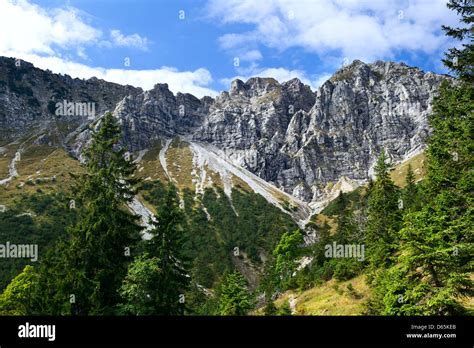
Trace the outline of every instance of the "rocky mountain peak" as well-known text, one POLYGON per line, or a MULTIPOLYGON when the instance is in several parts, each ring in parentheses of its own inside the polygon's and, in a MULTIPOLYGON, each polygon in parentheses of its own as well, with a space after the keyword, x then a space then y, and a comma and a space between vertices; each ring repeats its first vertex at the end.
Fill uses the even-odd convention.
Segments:
POLYGON ((301 80, 295 77, 295 78, 292 79, 287 81, 282 84, 283 87, 289 90, 302 90, 306 87, 310 87, 306 85, 301 81, 301 80))
POLYGON ((251 77, 253 78, 248 79, 246 83, 245 84, 250 90, 254 90, 255 91, 259 94, 261 94, 272 91, 276 88, 280 88, 280 85, 278 81, 273 78, 251 77))
POLYGON ((281 85, 275 79, 271 78, 252 77, 248 79, 245 83, 242 80, 238 79, 233 80, 231 84, 230 89, 228 94, 231 96, 240 95, 251 98, 257 96, 261 96, 272 91, 276 89, 280 89, 281 85))
POLYGON ((334 83, 337 82, 344 81, 347 83, 353 83, 355 79, 360 78, 368 78, 371 71, 369 65, 359 60, 355 60, 349 64, 344 66, 335 72, 333 76, 328 80, 334 83))
POLYGON ((240 79, 236 79, 232 81, 231 84, 229 92, 230 95, 235 95, 243 93, 246 91, 248 86, 241 80, 240 79))
MULTIPOLYGON (((422 149, 429 130, 426 117, 430 112, 430 104, 441 82, 449 77, 429 73, 397 63, 378 61, 369 65, 357 60, 339 70, 315 92, 297 78, 281 84, 273 78, 252 77, 245 82, 237 79, 232 82, 229 91, 224 91, 215 99, 208 97, 199 99, 190 94, 182 93, 173 94, 166 84, 156 84, 150 92, 129 86, 122 86, 96 79, 80 80, 44 71, 25 63, 21 69, 16 68, 14 59, 1 58, 0 65, 0 136, 12 139, 37 126, 48 124, 55 120, 54 111, 55 102, 63 100, 95 102, 97 117, 107 110, 113 110, 113 115, 120 120, 124 133, 123 143, 132 151, 144 150, 159 139, 183 136, 193 142, 206 143, 223 151, 232 163, 248 170, 267 182, 306 202, 315 202, 325 197, 326 187, 344 177, 356 182, 362 182, 370 177, 373 164, 381 150, 385 149, 393 160, 397 161, 422 149)), ((86 117, 67 118, 69 133, 64 135, 76 156, 87 139, 87 128, 80 128, 87 121, 86 117)))
POLYGON ((158 96, 158 95, 162 95, 170 98, 173 97, 174 99, 174 95, 169 89, 169 87, 167 83, 158 83, 154 85, 152 89, 148 91, 151 94, 158 96))

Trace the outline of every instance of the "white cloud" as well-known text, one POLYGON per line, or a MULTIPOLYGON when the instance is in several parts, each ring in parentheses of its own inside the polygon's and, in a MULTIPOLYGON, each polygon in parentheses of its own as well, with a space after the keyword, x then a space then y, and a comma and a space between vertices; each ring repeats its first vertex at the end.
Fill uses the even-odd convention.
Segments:
POLYGON ((218 81, 226 87, 224 88, 229 88, 232 81, 236 79, 239 79, 245 82, 252 77, 271 77, 275 79, 281 83, 288 81, 294 78, 298 78, 302 82, 310 86, 314 90, 316 89, 330 77, 331 77, 331 74, 325 73, 313 79, 306 72, 297 69, 293 70, 289 70, 281 67, 277 68, 262 68, 254 67, 252 71, 245 74, 243 74, 229 78, 223 78, 218 81))
POLYGON ((246 34, 228 33, 230 34, 225 34, 218 39, 220 46, 224 49, 233 49, 238 47, 241 45, 248 45, 253 39, 251 35, 247 33, 246 34))
POLYGON ((77 56, 85 60, 89 59, 88 58, 87 53, 86 55, 85 51, 83 47, 78 47, 76 51, 77 56))
POLYGON ((2 34, 0 38, 0 51, 14 50, 23 53, 54 54, 56 47, 75 47, 96 42, 101 35, 101 31, 96 29, 85 23, 79 11, 75 9, 54 9, 47 12, 38 6, 25 1, 12 2, 7 0, 0 0, 0 32, 2 34))
POLYGON ((258 50, 251 50, 245 52, 239 56, 239 59, 245 61, 250 61, 250 62, 254 61, 261 60, 263 57, 260 51, 258 50))
POLYGON ((259 71, 251 76, 268 77, 272 77, 278 81, 283 82, 296 78, 300 79, 302 82, 311 86, 312 84, 310 80, 306 75, 306 73, 300 70, 289 70, 279 67, 281 68, 266 68, 261 71, 259 71))
POLYGON ((385 0, 334 0, 330 1, 316 0, 268 0, 264 1, 244 0, 210 0, 207 7, 210 17, 227 24, 244 23, 246 28, 250 25, 250 30, 228 33, 222 36, 219 41, 222 48, 228 50, 238 47, 242 49, 247 45, 254 49, 257 44, 262 44, 282 51, 291 47, 300 47, 324 57, 358 59, 369 61, 394 57, 400 50, 420 51, 428 54, 444 49, 448 40, 440 30, 441 24, 457 24, 457 15, 446 7, 446 0, 385 0))
POLYGON ((146 50, 149 40, 136 34, 125 36, 118 30, 111 30, 111 41, 101 40, 102 32, 86 23, 87 15, 74 8, 60 8, 46 10, 25 0, 14 1, 0 0, 0 56, 15 57, 32 63, 39 68, 48 69, 56 73, 68 74, 73 77, 84 78, 97 77, 105 80, 122 84, 129 84, 147 89, 151 89, 156 83, 168 83, 170 89, 174 92, 185 92, 200 96, 209 95, 213 96, 218 93, 207 87, 213 80, 208 70, 202 68, 192 71, 179 71, 173 68, 165 67, 147 70, 117 69, 108 69, 100 67, 92 67, 66 59, 72 53, 83 59, 88 59, 84 47, 88 45, 97 45, 101 47, 126 46, 146 50))
POLYGON ((313 84, 315 88, 318 88, 328 80, 334 74, 328 73, 322 73, 314 80, 313 84))
POLYGON ((111 30, 110 35, 112 39, 112 43, 116 46, 123 47, 134 47, 143 50, 148 50, 148 39, 137 34, 134 34, 126 36, 121 33, 120 30, 111 30))
POLYGON ((0 52, 14 50, 21 53, 32 53, 51 56, 58 55, 60 49, 66 50, 71 49, 81 58, 86 59, 85 47, 95 45, 108 48, 117 47, 130 47, 147 50, 149 42, 147 38, 137 34, 123 35, 120 30, 115 29, 110 31, 110 41, 102 40, 103 32, 88 23, 90 16, 73 7, 45 9, 26 0, 0 0, 0 33, 4 33, 0 38, 0 52))

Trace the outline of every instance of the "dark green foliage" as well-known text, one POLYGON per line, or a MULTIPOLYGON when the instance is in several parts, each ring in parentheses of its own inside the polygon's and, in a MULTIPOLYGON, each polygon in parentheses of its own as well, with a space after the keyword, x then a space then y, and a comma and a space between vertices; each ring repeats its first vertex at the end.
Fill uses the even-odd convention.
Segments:
POLYGON ((287 232, 283 234, 278 244, 274 250, 273 255, 275 258, 275 271, 279 279, 280 287, 283 289, 287 288, 291 279, 296 271, 298 265, 297 262, 297 258, 301 255, 300 248, 303 242, 303 236, 300 230, 296 230, 292 232, 287 232))
POLYGON ((448 83, 443 83, 440 89, 440 95, 433 104, 434 114, 429 118, 429 122, 433 129, 433 134, 429 141, 429 146, 427 150, 428 160, 428 171, 427 178, 429 182, 428 193, 431 196, 437 195, 440 191, 453 189, 466 193, 472 190, 472 160, 474 147, 473 138, 474 119, 473 110, 474 91, 472 85, 467 84, 457 87, 451 87, 448 83))
POLYGON ((355 258, 343 258, 334 262, 335 266, 334 268, 334 272, 333 276, 336 280, 343 281, 351 279, 360 274, 363 269, 363 263, 355 258))
POLYGON ((328 281, 334 276, 335 269, 337 265, 337 261, 334 259, 331 260, 323 261, 322 265, 316 264, 312 265, 311 270, 311 279, 316 282, 319 280, 328 281))
POLYGON ((409 164, 406 177, 406 185, 403 190, 402 195, 403 209, 407 211, 415 211, 419 209, 421 205, 420 196, 421 193, 419 187, 415 183, 415 177, 411 166, 409 164))
POLYGON ((93 141, 84 153, 87 173, 75 178, 75 198, 79 206, 78 222, 68 229, 68 238, 59 244, 56 249, 64 251, 59 255, 49 255, 40 269, 40 280, 38 294, 38 303, 46 298, 48 302, 38 306, 44 313, 59 314, 111 314, 119 300, 118 289, 126 273, 130 257, 126 252, 127 248, 133 251, 141 230, 137 217, 129 213, 125 206, 132 199, 135 192, 133 188, 138 181, 132 177, 135 169, 134 163, 123 158, 126 151, 117 147, 120 136, 120 131, 115 119, 109 112, 103 119, 99 131, 93 135, 93 141), (44 288, 49 290, 45 297, 44 288))
MULTIPOLYGON (((190 284, 190 277, 187 270, 189 265, 185 252, 185 216, 179 207, 179 198, 175 188, 170 184, 167 188, 164 195, 160 195, 162 202, 158 208, 158 212, 153 223, 153 229, 149 232, 153 237, 144 243, 145 254, 136 259, 130 266, 129 270, 120 290, 122 302, 119 306, 119 313, 123 314, 144 315, 182 315, 188 308, 186 299, 190 284)), ((190 297, 192 305, 201 304, 206 301, 199 297, 199 289, 195 288, 190 297)))
MULTIPOLYGON (((230 249, 224 245, 221 235, 222 233, 219 227, 212 221, 208 221, 206 214, 201 206, 197 205, 194 199, 194 193, 189 190, 183 190, 184 212, 184 217, 183 224, 185 224, 184 235, 186 242, 183 248, 184 255, 191 260, 190 271, 192 279, 197 283, 207 288, 213 288, 226 269, 232 266, 230 249)), ((157 180, 156 182, 144 184, 143 189, 147 189, 144 198, 155 206, 159 207, 165 204, 166 186, 157 180)))
MULTIPOLYGON (((4 244, 8 241, 13 244, 38 244, 39 261, 41 261, 48 248, 52 247, 57 240, 65 234, 65 227, 75 221, 76 215, 76 211, 72 210, 67 206, 68 198, 62 193, 58 193, 53 195, 47 194, 21 195, 15 201, 15 205, 11 207, 6 211, 0 214, 0 239, 4 244), (24 214, 29 212, 32 216, 24 214)), ((28 264, 32 264, 30 260, 24 259, 2 259, 0 263, 0 291, 28 264)))
POLYGON ((118 313, 124 315, 155 315, 160 314, 161 308, 161 293, 157 291, 156 286, 160 284, 162 277, 162 273, 159 264, 160 260, 155 257, 150 257, 145 253, 134 260, 129 266, 127 274, 119 291, 123 303, 118 306, 118 313))
POLYGON ((384 151, 383 150, 377 161, 375 168, 376 179, 373 184, 369 192, 367 224, 365 234, 367 258, 372 268, 387 266, 392 262, 391 258, 394 254, 398 237, 397 233, 400 228, 401 222, 401 214, 398 201, 399 197, 398 189, 390 178, 389 172, 390 168, 384 151))
POLYGON ((254 307, 251 295, 248 292, 245 278, 238 272, 234 270, 234 272, 226 274, 218 289, 219 307, 219 314, 222 315, 235 315, 233 316, 245 315, 254 307))
MULTIPOLYGON (((192 280, 208 289, 215 286, 227 269, 233 269, 232 259, 234 248, 238 247, 240 253, 244 253, 255 263, 261 263, 259 253, 270 254, 283 232, 289 229, 295 229, 296 225, 289 216, 283 213, 277 208, 271 205, 260 195, 239 190, 234 190, 232 194, 232 206, 229 199, 221 189, 211 189, 207 188, 201 200, 195 200, 195 192, 185 189, 182 193, 186 226, 184 233, 187 241, 184 253, 192 262, 190 271, 192 280), (205 207, 210 217, 210 221, 203 208, 205 207)), ((157 181, 152 183, 145 183, 141 186, 145 191, 144 198, 157 207, 164 205, 165 185, 157 181)))
POLYGON ((445 56, 443 63, 449 68, 461 79, 466 82, 470 83, 474 83, 474 47, 472 41, 474 38, 474 31, 473 27, 474 19, 474 5, 472 0, 449 0, 447 6, 461 16, 461 22, 464 26, 455 28, 447 26, 442 26, 447 36, 449 36, 457 40, 463 41, 462 48, 457 47, 449 49, 445 56))
POLYGON ((219 309, 218 298, 211 293, 212 292, 207 291, 201 286, 193 282, 189 291, 186 296, 187 313, 191 315, 218 315, 219 309))
POLYGON ((332 205, 329 212, 336 216, 337 229, 334 235, 330 235, 328 226, 322 228, 315 226, 319 235, 319 241, 312 245, 306 253, 313 258, 311 264, 297 274, 296 279, 296 283, 300 289, 306 289, 312 286, 317 286, 323 282, 334 278, 341 281, 351 279, 363 272, 366 264, 360 257, 342 258, 331 258, 326 255, 326 245, 332 246, 334 242, 338 245, 364 245, 364 229, 366 217, 367 196, 362 189, 358 190, 347 194, 341 192, 332 205))
MULTIPOLYGON (((287 283, 287 287, 297 287, 301 290, 305 290, 311 287, 320 285, 320 284, 333 278, 340 281, 351 279, 364 271, 366 264, 360 256, 333 258, 326 256, 326 246, 335 243, 338 245, 350 245, 359 246, 364 244, 364 229, 366 217, 367 196, 361 188, 356 193, 352 192, 347 194, 341 192, 337 198, 331 203, 331 207, 327 210, 336 217, 337 227, 335 235, 330 235, 328 226, 311 226, 318 231, 319 241, 308 247, 299 249, 300 254, 312 257, 312 262, 302 270, 298 271, 295 277, 291 279, 292 281, 287 283)), ((275 286, 272 290, 277 291, 281 290, 281 286, 275 286)), ((278 278, 281 274, 272 276, 278 278)), ((270 274, 267 269, 266 274, 270 274)))
MULTIPOLYGON (((454 315, 465 314, 466 310, 461 301, 468 296, 474 296, 473 284, 470 278, 473 267, 472 262, 474 234, 473 202, 474 124, 474 90, 472 77, 473 45, 464 45, 463 50, 451 49, 447 55, 446 65, 456 72, 463 82, 456 86, 451 86, 446 82, 441 85, 439 96, 433 101, 433 114, 428 118, 433 131, 427 147, 428 171, 423 187, 423 206, 417 211, 408 211, 404 217, 404 223, 399 235, 400 242, 397 263, 387 270, 380 270, 375 280, 374 293, 367 306, 367 313, 372 314, 403 315, 454 315), (459 57, 458 64, 453 64, 453 57, 459 57)), ((472 23, 472 1, 452 0, 447 5, 463 16, 464 23, 472 23)), ((462 29, 445 28, 447 34, 458 39, 471 36, 472 32, 462 29)))
POLYGON ((275 302, 271 301, 272 300, 268 301, 264 308, 264 312, 265 316, 273 316, 277 315, 277 308, 274 303, 275 302))
POLYGON ((355 289, 352 284, 353 283, 349 283, 347 286, 347 291, 349 295, 350 296, 355 299, 359 299, 361 296, 355 289))
POLYGON ((387 286, 383 312, 389 314, 420 314, 439 315, 460 314, 465 312, 460 303, 462 296, 472 296, 474 292, 469 275, 472 270, 472 262, 474 234, 472 229, 474 225, 473 208, 473 180, 472 169, 474 161, 473 151, 474 91, 472 86, 465 85, 452 88, 443 85, 440 95, 435 101, 433 107, 434 112, 430 118, 430 122, 434 130, 429 142, 428 155, 429 170, 426 185, 427 197, 429 201, 420 211, 410 213, 405 216, 404 227, 401 231, 401 251, 398 259, 399 265, 391 272, 399 275, 396 289, 391 285, 387 286), (396 306, 388 300, 395 290, 402 293, 403 302, 396 306))
POLYGON ((309 276, 310 271, 308 267, 306 267, 296 272, 296 273, 292 280, 291 284, 299 290, 302 291, 306 290, 310 288, 309 282, 307 280, 309 276))
POLYGON ((213 190, 206 190, 203 202, 221 233, 226 245, 227 250, 231 251, 236 247, 248 254, 249 258, 255 262, 260 262, 259 251, 269 251, 275 246, 283 232, 291 228, 296 228, 296 225, 289 216, 283 213, 277 208, 267 202, 261 195, 242 191, 237 189, 232 192, 232 200, 233 208, 223 191, 219 190, 220 197, 216 196, 213 190))
MULTIPOLYGON (((353 214, 353 209, 349 207, 346 202, 342 207, 337 218, 337 229, 335 234, 334 239, 338 244, 349 244, 356 241, 357 235, 357 226, 356 226, 353 214)), ((341 193, 338 200, 345 196, 341 193)))
POLYGON ((189 262, 184 250, 185 240, 184 223, 185 225, 185 217, 179 206, 179 197, 173 185, 169 184, 162 205, 158 207, 158 212, 156 216, 156 222, 153 222, 153 228, 149 233, 153 236, 146 244, 146 249, 152 257, 156 258, 157 266, 161 272, 157 282, 154 283, 152 296, 154 304, 154 314, 159 315, 174 315, 183 314, 185 309, 185 298, 184 294, 188 290, 190 281, 187 269, 189 262))
MULTIPOLYGON (((316 275, 316 270, 319 270, 319 265, 326 267, 325 262, 330 263, 324 256, 324 242, 316 243, 312 248, 317 249, 321 248, 323 256, 319 259, 314 251, 303 246, 303 236, 301 230, 296 230, 293 232, 288 232, 284 233, 274 250, 271 258, 269 258, 265 264, 264 272, 259 288, 259 292, 264 294, 266 303, 272 300, 274 295, 282 292, 288 289, 295 288, 302 290, 306 290, 315 284, 325 276, 329 280, 335 271, 333 266, 329 272, 324 271, 324 276, 322 271, 316 275), (309 252, 314 261, 304 269, 297 271, 298 263, 299 259, 304 255, 308 256, 309 252)), ((326 241, 330 239, 329 235, 321 240, 326 241)))
MULTIPOLYGON (((303 290, 333 278, 339 281, 348 280, 365 271, 370 277, 373 293, 366 307, 367 314, 388 315, 464 315, 463 299, 474 294, 471 280, 473 261, 473 147, 474 105, 472 36, 473 8, 471 0, 450 0, 448 6, 462 16, 465 28, 444 28, 448 36, 465 41, 463 46, 449 50, 444 63, 461 79, 457 85, 442 84, 429 121, 433 131, 427 148, 428 174, 422 184, 416 184, 410 166, 403 191, 391 181, 384 151, 376 163, 376 180, 369 183, 368 196, 362 195, 360 190, 342 194, 322 212, 337 219, 337 232, 331 237, 327 226, 317 231, 321 239, 310 248, 301 248, 302 236, 288 216, 269 204, 259 195, 234 189, 231 200, 221 189, 207 189, 202 197, 188 190, 179 193, 184 204, 184 210, 178 207, 178 192, 158 182, 142 184, 144 197, 158 208, 157 220, 150 242, 139 242, 140 228, 136 217, 128 212, 126 205, 136 193, 133 162, 123 160, 124 151, 119 148, 119 128, 111 115, 106 115, 90 146, 85 153, 87 174, 76 178, 77 211, 67 209, 67 198, 40 194, 22 198, 6 212, 0 214, 0 238, 15 243, 37 243, 40 247, 41 262, 34 270, 26 260, 5 260, 0 266, 0 288, 13 278, 0 297, 0 314, 114 314, 142 315, 191 313, 199 314, 245 315, 254 307, 253 295, 249 293, 245 279, 239 272, 225 273, 234 268, 232 251, 238 247, 242 257, 265 269, 259 291, 265 294, 265 315, 291 315, 288 301, 278 311, 273 302, 275 294, 295 286, 303 290), (365 243, 369 267, 354 258, 330 258, 324 253, 325 246, 334 242, 341 244, 365 243), (296 272, 297 261, 305 252, 314 259, 305 270, 296 272), (125 253, 125 248, 131 248, 134 259, 125 253), (28 210, 37 216, 20 215, 28 210), (216 296, 203 288, 214 288, 216 296)), ((25 69, 12 69, 4 86, 25 97, 29 106, 38 108, 39 102, 24 79, 25 69)), ((65 88, 54 91, 47 109, 54 114, 56 101, 65 97, 65 88)), ((360 296, 349 283, 347 293, 355 299, 360 296)), ((350 77, 350 70, 344 70, 334 78, 339 79, 350 77)), ((336 284, 334 288, 340 295, 344 292, 336 284)), ((79 95, 90 102, 88 94, 79 95)), ((26 181, 32 186, 41 182, 26 181)))

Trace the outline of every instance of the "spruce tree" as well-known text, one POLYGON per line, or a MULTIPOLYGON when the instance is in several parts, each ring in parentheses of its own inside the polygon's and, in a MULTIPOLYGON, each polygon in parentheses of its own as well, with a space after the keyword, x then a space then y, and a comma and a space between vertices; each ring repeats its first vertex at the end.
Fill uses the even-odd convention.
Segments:
POLYGON ((66 240, 59 242, 58 249, 62 251, 60 257, 51 252, 40 269, 40 288, 47 288, 49 303, 38 300, 50 314, 69 314, 82 315, 111 314, 119 300, 118 289, 126 272, 130 257, 129 253, 140 238, 141 227, 138 222, 139 218, 128 211, 127 204, 132 200, 135 193, 134 187, 138 182, 133 176, 135 165, 125 154, 125 150, 119 146, 121 132, 118 123, 111 114, 107 113, 102 119, 98 131, 93 134, 91 143, 84 152, 86 174, 75 176, 75 206, 79 211, 77 224, 67 228, 68 235, 66 240))
POLYGON ((340 211, 341 211, 345 210, 348 204, 348 200, 345 193, 341 191, 340 190, 337 198, 336 201, 337 210, 340 211))
POLYGON ((161 282, 161 271, 159 267, 159 259, 155 257, 150 257, 146 252, 136 258, 129 266, 127 274, 119 291, 120 295, 122 299, 122 303, 118 306, 118 313, 125 315, 153 315, 160 314, 160 295, 156 290, 156 286, 161 282))
POLYGON ((368 254, 367 258, 372 269, 388 266, 391 262, 394 251, 401 219, 398 203, 399 192, 389 174, 390 166, 387 162, 386 156, 383 150, 376 163, 375 170, 375 174, 376 178, 369 192, 368 205, 368 216, 365 234, 367 255, 368 254))
POLYGON ((300 254, 300 246, 303 242, 303 237, 299 229, 292 232, 285 232, 282 236, 278 244, 273 251, 273 255, 275 258, 275 271, 279 278, 282 289, 288 286, 294 272, 296 271, 297 265, 296 259, 300 254))
POLYGON ((460 22, 464 24, 464 26, 455 28, 447 26, 442 26, 443 30, 445 31, 446 35, 463 42, 462 47, 453 48, 449 49, 443 62, 452 71, 462 80, 469 83, 474 83, 474 52, 472 40, 474 39, 474 31, 472 25, 474 22, 474 2, 471 0, 449 0, 447 6, 461 16, 460 22))
POLYGON ((398 311, 403 314, 448 315, 463 313, 462 298, 473 294, 472 282, 469 277, 472 267, 472 260, 474 236, 472 226, 474 226, 473 204, 473 176, 474 148, 473 144, 474 106, 474 88, 466 84, 456 87, 442 86, 439 97, 434 101, 433 107, 434 111, 429 120, 433 130, 427 149, 428 161, 428 173, 426 181, 427 202, 420 211, 408 214, 405 218, 404 227, 401 231, 401 252, 398 260, 403 274, 400 278, 407 284, 403 293, 405 301, 398 311))
POLYGON ((184 245, 186 241, 184 233, 185 216, 179 206, 179 198, 175 188, 172 184, 169 184, 164 201, 163 206, 159 207, 154 224, 154 229, 150 231, 152 238, 148 241, 147 250, 151 256, 158 259, 158 266, 161 271, 160 279, 156 286, 155 290, 157 299, 157 314, 166 315, 174 315, 183 314, 185 310, 185 293, 189 289, 190 279, 189 272, 187 271, 189 261, 183 253, 184 245))
POLYGON ((356 238, 356 234, 357 226, 355 225, 354 216, 352 209, 348 204, 345 204, 339 214, 337 218, 337 227, 336 232, 334 238, 337 244, 348 244, 353 242, 356 238))
POLYGON ((237 316, 246 315, 253 306, 251 296, 248 291, 245 278, 237 271, 225 275, 224 279, 218 290, 219 296, 219 315, 230 315, 237 316))
POLYGON ((415 180, 415 176, 413 172, 411 164, 409 164, 408 167, 405 181, 406 183, 405 187, 404 187, 402 196, 403 198, 403 209, 410 211, 416 210, 418 207, 419 198, 418 196, 420 193, 416 185, 415 180))
MULTIPOLYGON (((428 143, 427 153, 428 171, 425 184, 424 204, 421 210, 408 213, 404 218, 404 225, 400 233, 400 249, 397 265, 390 269, 378 290, 379 298, 379 310, 381 314, 402 315, 452 315, 465 313, 463 299, 474 295, 473 284, 471 279, 474 232, 473 196, 474 180, 473 170, 474 156, 474 88, 472 81, 473 45, 464 45, 464 50, 450 49, 446 65, 456 71, 461 80, 460 84, 452 85, 445 81, 440 87, 439 96, 433 101, 433 111, 428 120, 433 131, 428 143), (459 65, 453 65, 452 60, 455 56, 459 58, 459 65)), ((473 7, 471 1, 452 1, 447 5, 462 15, 462 21, 467 24, 471 24, 469 31, 458 29, 447 29, 447 35, 460 39, 472 34, 473 7)))

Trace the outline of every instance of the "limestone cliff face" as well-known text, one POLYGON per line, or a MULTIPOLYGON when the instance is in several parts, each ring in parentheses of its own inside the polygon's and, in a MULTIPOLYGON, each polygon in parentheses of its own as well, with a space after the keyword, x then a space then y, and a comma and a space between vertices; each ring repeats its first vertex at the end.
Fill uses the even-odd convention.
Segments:
POLYGON ((385 149, 394 161, 400 160, 423 147, 429 131, 427 117, 430 112, 430 104, 441 82, 446 77, 428 73, 399 64, 383 62, 367 65, 356 60, 353 64, 339 71, 316 92, 316 101, 310 112, 298 112, 292 119, 287 129, 284 144, 280 151, 290 158, 274 180, 280 185, 309 200, 318 198, 324 185, 343 176, 357 180, 365 180, 371 175, 373 163, 380 152, 385 149))
POLYGON ((59 144, 77 155, 90 137, 90 123, 96 124, 105 110, 111 110, 121 123, 124 131, 123 143, 132 151, 145 149, 158 139, 180 136, 191 142, 210 144, 219 149, 228 160, 306 202, 315 202, 327 197, 327 184, 344 178, 345 182, 357 182, 367 180, 372 173, 373 162, 384 148, 394 161, 400 160, 421 149, 429 132, 427 116, 430 112, 430 104, 442 80, 452 78, 422 71, 402 64, 381 61, 371 64, 356 61, 338 71, 315 92, 296 78, 282 84, 271 78, 252 78, 245 82, 238 80, 233 81, 230 90, 223 92, 215 99, 208 97, 199 99, 189 94, 172 94, 166 84, 158 84, 150 91, 106 82, 98 79, 80 80, 40 70, 23 61, 19 68, 13 59, 0 58, 0 139, 13 140, 37 128, 44 131, 52 139, 53 128, 61 140, 59 144), (58 118, 54 113, 55 102, 64 100, 79 102, 94 102, 97 119, 92 120, 79 116, 58 118))
POLYGON ((184 94, 178 93, 175 97, 166 84, 156 84, 152 90, 143 92, 136 95, 127 96, 118 103, 113 113, 121 122, 124 132, 124 142, 131 151, 137 151, 149 147, 155 140, 165 137, 172 137, 176 135, 185 135, 190 133, 194 129, 200 127, 209 111, 209 107, 212 102, 212 98, 206 97, 200 100, 190 94, 184 94))
POLYGON ((77 126, 87 120, 87 115, 61 116, 56 116, 56 104, 65 102, 86 103, 94 103, 94 111, 96 116, 101 114, 108 110, 113 110, 118 102, 127 96, 141 92, 141 89, 130 86, 124 86, 95 78, 87 80, 72 78, 67 75, 54 74, 34 67, 31 63, 11 58, 0 57, 0 139, 11 139, 29 133, 32 129, 44 127, 52 122, 63 122, 77 126))
POLYGON ((270 79, 251 79, 246 83, 234 81, 229 93, 225 92, 217 98, 200 129, 194 133, 193 139, 218 144, 232 160, 293 195, 306 201, 319 200, 325 193, 324 187, 330 182, 335 182, 344 177, 355 180, 366 180, 371 175, 373 163, 382 149, 386 150, 395 162, 422 148, 428 132, 427 116, 430 112, 430 104, 441 81, 447 77, 421 71, 404 65, 390 62, 377 62, 371 65, 357 61, 340 70, 314 93, 296 79, 281 85, 270 79))
POLYGON ((281 150, 285 143, 286 134, 290 123, 296 112, 309 111, 314 104, 315 96, 309 87, 304 85, 299 80, 294 79, 281 85, 274 79, 253 78, 245 83, 239 80, 234 81, 229 92, 223 92, 212 105, 203 123, 192 135, 193 140, 212 143, 222 149, 230 159, 266 180, 272 181, 276 178, 275 174, 281 171, 288 159, 281 150))

